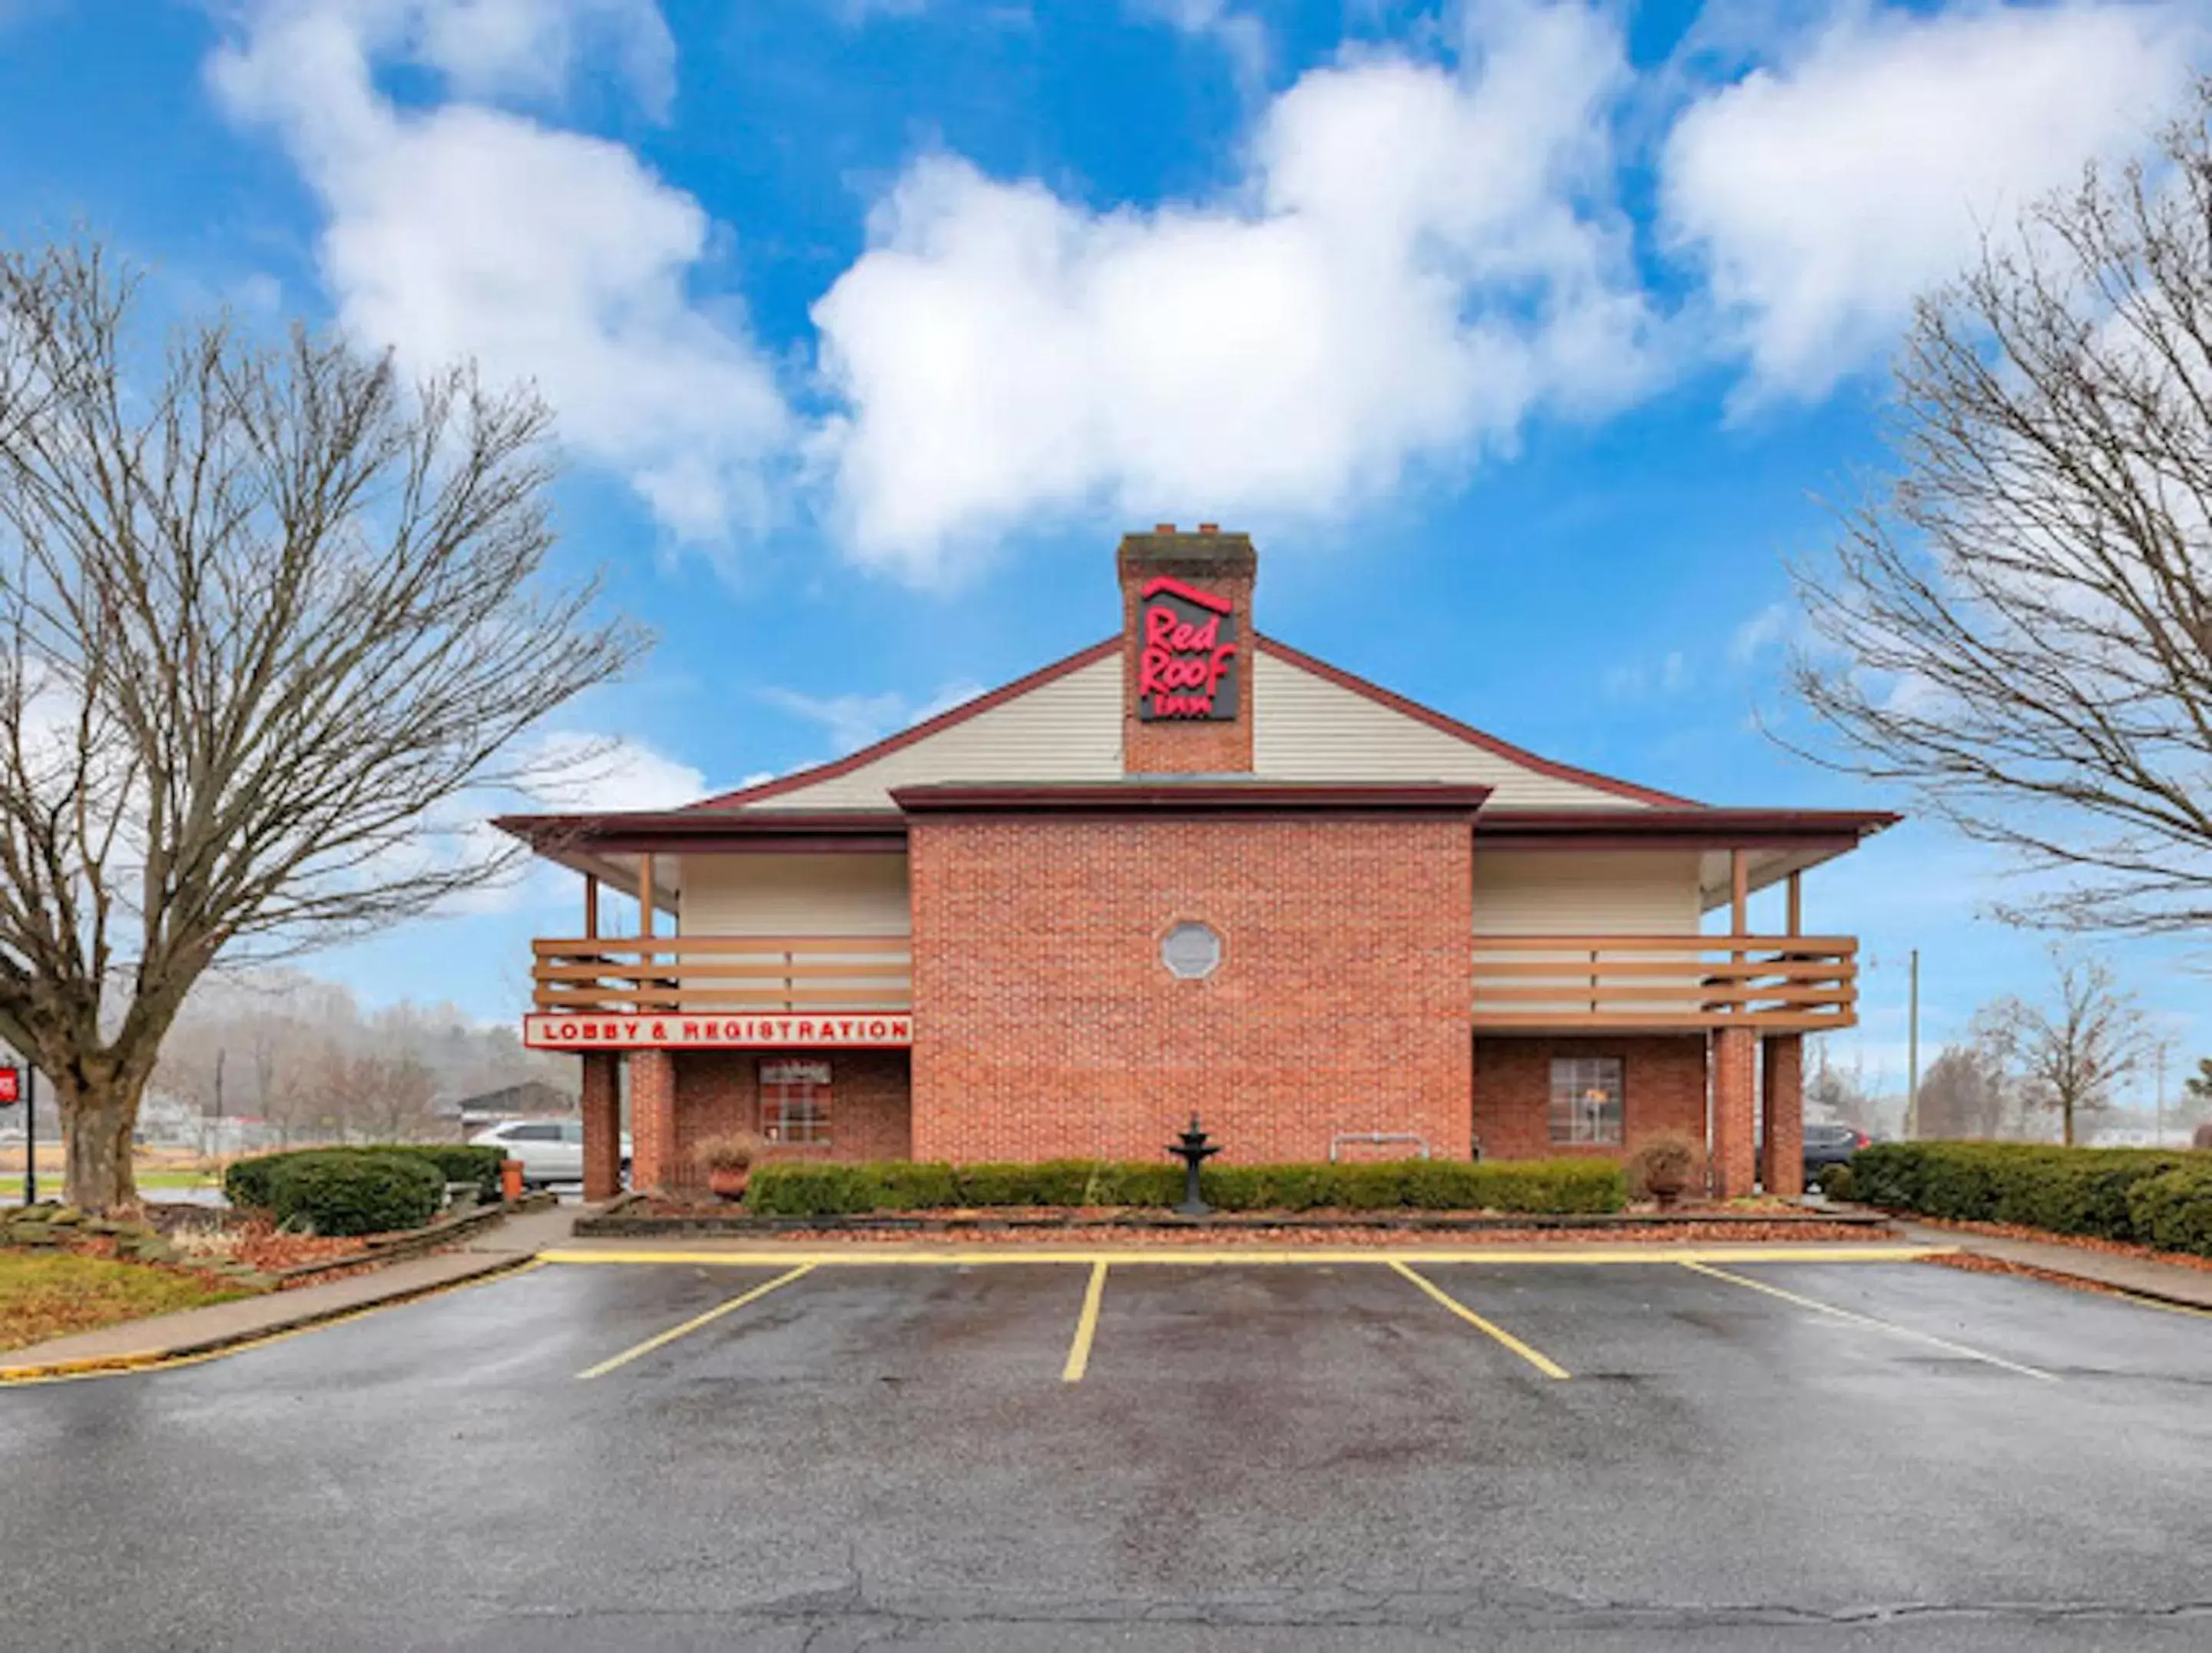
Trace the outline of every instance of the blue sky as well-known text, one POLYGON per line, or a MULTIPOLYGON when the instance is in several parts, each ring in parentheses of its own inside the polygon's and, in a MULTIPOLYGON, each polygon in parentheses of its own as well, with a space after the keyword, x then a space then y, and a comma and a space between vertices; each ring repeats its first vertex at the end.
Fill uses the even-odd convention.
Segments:
MULTIPOLYGON (((635 678, 579 704, 553 732, 623 743, 593 800, 656 804, 823 758, 1103 635, 1116 623, 1109 552, 1123 528, 1201 519, 1251 529, 1261 546, 1261 624, 1283 639, 1540 751, 1719 803, 1887 803, 1790 757, 1753 726, 1754 709, 1796 727, 1776 678, 1796 623, 1781 559, 1826 543, 1825 495, 1880 465, 1884 365, 1916 292, 1958 267, 1977 235, 2096 157, 2129 156, 2209 53, 2201 9, 2189 4, 1409 3, 1243 0, 0 0, 0 219, 21 240, 89 224, 154 270, 156 304, 334 322, 425 364, 462 352, 541 383, 562 421, 564 566, 608 570, 611 600, 658 628, 661 645, 635 678)), ((1955 839, 1910 825, 1808 884, 1812 924, 1859 932, 1873 959, 1860 1051, 1872 1075, 1901 1083, 1905 951, 1923 950, 1929 1051, 1990 994, 2038 985, 2041 944, 1980 920, 1999 869, 1955 839)), ((528 937, 574 921, 568 881, 541 876, 450 918, 321 961, 372 999, 446 996, 488 1018, 519 1008, 528 937)), ((2170 947, 2112 952, 2194 1055, 2199 983, 2170 947)))

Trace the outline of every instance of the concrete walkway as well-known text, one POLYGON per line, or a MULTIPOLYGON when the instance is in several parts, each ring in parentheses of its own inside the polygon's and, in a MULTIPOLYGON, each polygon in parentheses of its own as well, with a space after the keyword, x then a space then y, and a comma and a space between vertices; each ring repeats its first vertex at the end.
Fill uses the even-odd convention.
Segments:
POLYGON ((2182 1263, 2149 1260, 2063 1243, 1989 1236, 1899 1220, 1893 1225, 1901 1235, 1923 1244, 1948 1248, 2107 1286, 2156 1301, 2212 1313, 2212 1272, 2182 1263))
POLYGON ((337 1280, 257 1296, 54 1339, 0 1355, 0 1383, 128 1370, 189 1358, 413 1297, 516 1267, 568 1237, 580 1207, 556 1207, 514 1217, 480 1231, 450 1251, 417 1257, 337 1280))

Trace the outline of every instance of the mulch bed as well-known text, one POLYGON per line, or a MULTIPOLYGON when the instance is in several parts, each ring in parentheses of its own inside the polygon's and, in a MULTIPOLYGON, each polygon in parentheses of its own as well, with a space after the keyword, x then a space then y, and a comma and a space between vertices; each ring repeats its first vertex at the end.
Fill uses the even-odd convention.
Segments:
POLYGON ((1324 1246, 1403 1244, 1411 1238, 1457 1244, 1771 1243, 1866 1239, 1887 1233, 1879 1218, 1839 1218, 1778 1203, 1682 1209, 1663 1216, 1649 1208, 1611 1215, 1527 1217, 1504 1213, 1382 1211, 1374 1212, 1228 1212, 1194 1220, 1150 1207, 1003 1207, 867 1213, 817 1220, 756 1217, 736 1206, 673 1198, 630 1202, 621 1212, 578 1224, 580 1235, 757 1237, 781 1242, 1049 1243, 1139 1241, 1170 1246, 1324 1246))
POLYGON ((2093 1237, 2065 1235, 2018 1225, 1960 1221, 1915 1216, 1909 1219, 1927 1227, 1954 1232, 2063 1246, 2136 1260, 2168 1264, 2212 1273, 2212 1258, 2093 1237))
POLYGON ((2080 1275, 2063 1273, 1977 1253, 1956 1252, 1923 1256, 1915 1261, 1970 1273, 2026 1278, 2069 1289, 2095 1292, 2139 1303, 2145 1300, 2142 1295, 2124 1287, 2080 1275))

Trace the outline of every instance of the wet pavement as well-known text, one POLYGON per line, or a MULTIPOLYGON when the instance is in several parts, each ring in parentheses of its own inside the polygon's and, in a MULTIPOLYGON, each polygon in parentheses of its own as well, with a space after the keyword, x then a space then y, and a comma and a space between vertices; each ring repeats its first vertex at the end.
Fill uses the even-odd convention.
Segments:
POLYGON ((0 1391, 9 1613, 42 1646, 112 1648, 477 1647, 1097 1649, 2193 1649, 2212 1644, 2212 1317, 1917 1263, 1504 1264, 1409 1261, 1416 1279, 1380 1263, 889 1266, 550 1265, 181 1370, 0 1391))

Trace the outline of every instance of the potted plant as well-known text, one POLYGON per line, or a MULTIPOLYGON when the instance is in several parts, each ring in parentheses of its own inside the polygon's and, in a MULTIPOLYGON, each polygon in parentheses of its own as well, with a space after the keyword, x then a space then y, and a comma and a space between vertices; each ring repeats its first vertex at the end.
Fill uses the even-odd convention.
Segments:
POLYGON ((1703 1172, 1705 1155, 1701 1144, 1678 1132, 1661 1132, 1644 1139, 1631 1156, 1628 1170, 1632 1184, 1652 1199, 1662 1211, 1673 1208, 1685 1192, 1698 1183, 1703 1172))
POLYGON ((715 1135, 701 1143, 696 1152, 696 1161, 704 1171, 708 1189, 719 1197, 733 1200, 742 1198, 748 1187, 750 1171, 764 1146, 761 1138, 750 1131, 734 1131, 715 1135))

